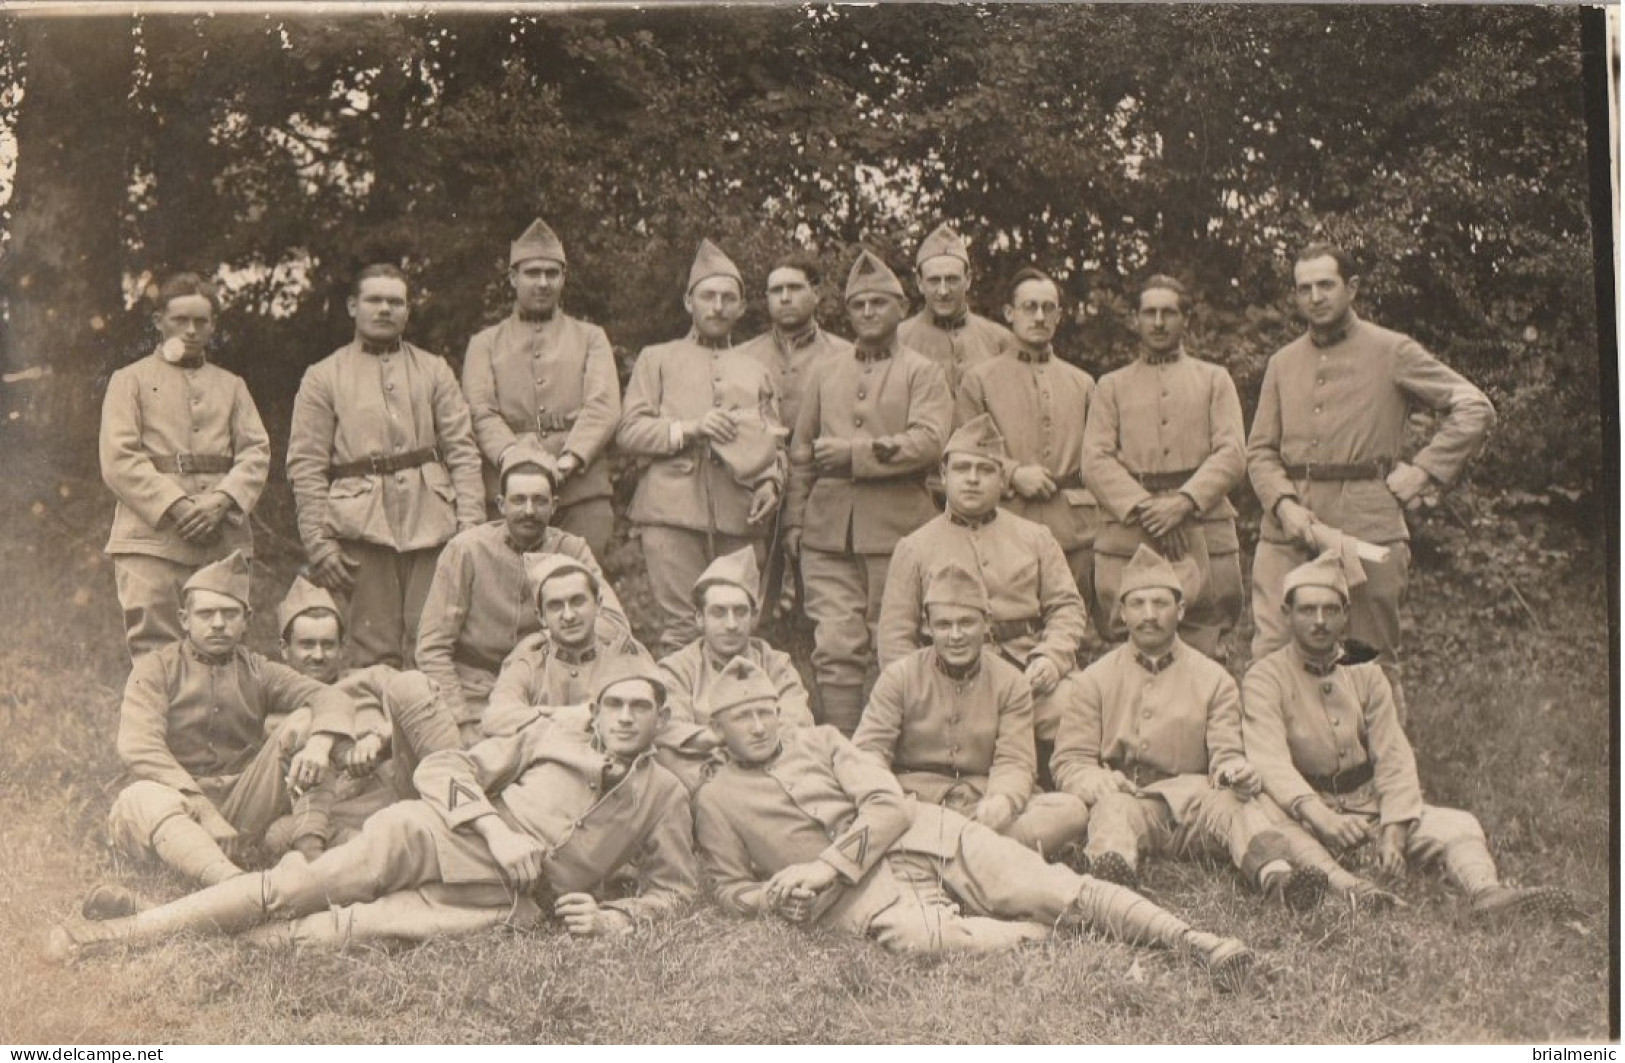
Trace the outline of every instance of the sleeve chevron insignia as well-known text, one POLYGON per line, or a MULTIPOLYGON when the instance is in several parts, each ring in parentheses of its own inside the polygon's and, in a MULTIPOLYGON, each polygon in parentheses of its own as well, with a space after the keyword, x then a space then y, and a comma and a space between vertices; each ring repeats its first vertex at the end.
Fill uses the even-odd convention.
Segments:
POLYGON ((855 864, 861 866, 865 863, 869 841, 869 826, 862 826, 851 831, 835 843, 836 850, 855 864))
POLYGON ((449 790, 447 804, 448 810, 455 810, 460 803, 476 803, 483 800, 483 794, 463 780, 453 778, 449 783, 449 790))

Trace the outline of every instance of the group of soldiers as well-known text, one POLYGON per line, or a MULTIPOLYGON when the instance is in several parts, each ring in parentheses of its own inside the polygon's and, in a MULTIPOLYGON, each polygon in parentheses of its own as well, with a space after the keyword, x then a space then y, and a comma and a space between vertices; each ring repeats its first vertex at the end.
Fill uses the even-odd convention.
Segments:
POLYGON ((735 346, 747 288, 734 262, 705 240, 687 278, 688 335, 641 351, 623 397, 605 332, 561 311, 568 262, 559 237, 538 219, 510 247, 513 314, 470 340, 460 384, 442 359, 406 342, 408 279, 387 264, 360 271, 349 304, 355 339, 304 373, 286 456, 307 564, 277 609, 281 664, 249 649, 251 513, 268 476, 268 439, 245 385, 205 357, 218 302, 209 283, 181 274, 158 291, 158 351, 113 375, 103 412, 103 476, 119 500, 109 544, 132 657, 117 746, 133 780, 114 800, 108 831, 120 851, 153 855, 203 889, 163 905, 105 884, 49 940, 56 957, 198 929, 300 943, 415 938, 558 918, 572 934, 624 933, 681 907, 706 880, 723 909, 833 926, 903 950, 992 949, 1077 928, 1187 952, 1228 985, 1253 963, 1242 942, 1195 930, 1135 892, 1148 856, 1226 856, 1260 896, 1300 913, 1333 895, 1359 910, 1391 908, 1408 865, 1439 862, 1485 920, 1571 911, 1563 890, 1502 884, 1476 818, 1423 803, 1398 680, 1399 610, 1409 565, 1403 508, 1455 480, 1495 419, 1485 395, 1413 341, 1356 316, 1357 271, 1341 249, 1312 243, 1293 262, 1294 294, 1309 329, 1270 359, 1250 436, 1230 374, 1185 349, 1192 297, 1175 278, 1153 275, 1136 294, 1137 359, 1096 381, 1052 348, 1066 311, 1055 280, 1029 267, 1009 281, 1002 326, 969 311, 970 256, 960 235, 942 225, 917 250, 918 314, 886 262, 860 249, 844 287, 853 343, 822 330, 814 315, 824 278, 814 260, 791 253, 766 275, 770 331, 735 346), (630 507, 659 623, 657 654, 644 649, 600 564, 614 525, 606 450, 613 443, 645 464, 630 507), (1247 476, 1266 512, 1253 570, 1254 660, 1240 688, 1218 657, 1243 601, 1233 492, 1247 476), (791 658, 757 633, 775 607, 799 598, 812 625, 811 691, 791 658), (1436 412, 1439 427, 1410 460, 1401 458, 1414 405, 1436 412))

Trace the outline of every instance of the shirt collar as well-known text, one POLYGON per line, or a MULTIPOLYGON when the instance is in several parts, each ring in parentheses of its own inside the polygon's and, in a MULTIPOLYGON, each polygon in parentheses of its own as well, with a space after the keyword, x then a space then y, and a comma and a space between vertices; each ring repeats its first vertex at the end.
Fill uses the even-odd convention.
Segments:
POLYGON ((403 343, 399 340, 386 344, 358 338, 357 346, 365 355, 380 356, 402 352, 403 343))
POLYGON ((896 346, 896 341, 895 337, 882 348, 876 349, 868 348, 860 342, 854 346, 854 355, 859 362, 877 362, 891 358, 895 352, 896 346))
POLYGON ((983 517, 972 517, 960 514, 949 507, 946 511, 949 519, 952 524, 974 530, 978 530, 993 522, 998 514, 997 506, 983 517))
POLYGON ((933 661, 938 672, 956 682, 964 682, 974 678, 981 672, 982 664, 980 653, 969 665, 961 667, 952 666, 942 659, 940 655, 933 653, 933 661))
POLYGON ((1171 649, 1165 654, 1154 659, 1135 649, 1133 655, 1136 662, 1143 670, 1153 675, 1158 674, 1171 666, 1175 659, 1175 650, 1171 649))
POLYGON ((1327 330, 1317 332, 1311 327, 1309 334, 1310 341, 1316 348, 1324 348, 1336 345, 1346 339, 1359 320, 1356 314, 1351 309, 1343 320, 1327 330))
POLYGON ((819 331, 816 321, 811 321, 802 329, 792 334, 784 333, 775 327, 773 331, 777 342, 783 347, 790 349, 800 349, 809 346, 817 338, 819 331))
POLYGON ((227 665, 235 655, 235 649, 224 654, 217 656, 205 653, 192 642, 189 638, 183 637, 182 641, 185 652, 195 660, 210 667, 217 667, 227 665))
POLYGON ((709 350, 724 350, 732 347, 731 334, 720 339, 710 339, 701 334, 698 329, 691 329, 687 337, 692 343, 709 350))
POLYGON ((529 326, 538 326, 547 324, 556 320, 559 314, 559 309, 556 305, 553 310, 545 315, 531 315, 521 311, 516 307, 513 314, 515 320, 529 326))
POLYGON ((1042 364, 1050 361, 1053 356, 1052 347, 1048 347, 1043 351, 1035 354, 1023 348, 1018 348, 1016 352, 1017 357, 1021 362, 1042 364))
POLYGON ((580 650, 573 650, 565 646, 557 645, 553 647, 553 655, 562 662, 569 664, 582 664, 597 660, 599 649, 596 643, 592 643, 580 650))
POLYGON ((936 327, 945 331, 956 331, 966 326, 968 318, 968 309, 960 311, 956 314, 946 317, 939 316, 933 313, 930 320, 936 327))
POLYGON ((528 547, 520 545, 513 537, 511 531, 504 522, 502 538, 505 545, 515 553, 520 555, 524 555, 545 552, 547 544, 547 533, 551 528, 544 530, 543 535, 536 544, 528 547))
POLYGON ((1166 353, 1157 353, 1142 349, 1143 360, 1150 365, 1158 365, 1171 364, 1178 361, 1185 354, 1182 343, 1170 352, 1166 353))
POLYGON ((1305 672, 1318 678, 1329 677, 1343 660, 1343 647, 1339 645, 1335 647, 1333 652, 1327 660, 1321 661, 1311 658, 1297 645, 1293 643, 1293 653, 1297 658, 1305 672))

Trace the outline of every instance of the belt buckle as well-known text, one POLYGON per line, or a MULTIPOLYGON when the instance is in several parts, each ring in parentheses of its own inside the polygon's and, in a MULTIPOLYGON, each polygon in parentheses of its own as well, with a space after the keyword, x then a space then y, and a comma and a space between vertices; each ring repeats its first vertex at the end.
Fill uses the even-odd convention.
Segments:
POLYGON ((387 466, 388 459, 386 456, 374 455, 369 455, 366 460, 371 473, 375 475, 385 475, 390 471, 387 466))
POLYGON ((195 473, 196 469, 192 466, 190 453, 183 452, 175 454, 175 459, 178 473, 188 475, 195 473))

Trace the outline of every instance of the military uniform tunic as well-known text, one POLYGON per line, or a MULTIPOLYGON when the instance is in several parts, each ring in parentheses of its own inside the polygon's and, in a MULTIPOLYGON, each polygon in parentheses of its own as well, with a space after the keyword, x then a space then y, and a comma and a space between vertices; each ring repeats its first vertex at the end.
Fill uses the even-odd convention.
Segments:
POLYGON ((965 374, 979 364, 1016 347, 1015 338, 1006 327, 978 314, 966 312, 960 320, 945 327, 927 307, 900 324, 897 337, 901 344, 921 353, 938 365, 944 372, 951 394, 958 395, 965 374))
POLYGON ((596 554, 607 550, 613 516, 609 503, 612 492, 606 452, 621 418, 621 395, 613 350, 603 328, 556 311, 548 321, 531 323, 514 315, 476 334, 469 340, 461 380, 471 411, 473 431, 483 457, 488 491, 494 495, 497 488, 496 467, 503 452, 525 438, 534 439, 554 458, 568 452, 580 459, 581 468, 558 487, 555 522, 564 530, 586 539, 596 554))
POLYGON ((1379 649, 1394 683, 1400 632, 1398 613, 1408 575, 1408 530, 1399 504, 1379 474, 1334 479, 1315 474, 1313 466, 1360 465, 1384 466, 1402 458, 1408 414, 1413 403, 1446 413, 1429 443, 1408 460, 1443 484, 1452 484, 1495 421, 1495 410, 1481 391, 1409 337, 1351 316, 1347 328, 1322 347, 1307 333, 1274 354, 1267 366, 1247 450, 1248 474, 1265 512, 1253 573, 1254 660, 1286 644, 1290 636, 1280 609, 1285 573, 1310 558, 1306 549, 1287 541, 1274 512, 1283 497, 1294 496, 1322 522, 1368 542, 1389 545, 1393 555, 1384 563, 1364 562, 1368 580, 1352 590, 1349 636, 1379 649), (1294 477, 1289 467, 1310 474, 1294 477))
POLYGON ((775 328, 763 333, 742 346, 741 350, 756 358, 772 374, 779 397, 780 416, 783 424, 791 428, 795 425, 799 411, 801 396, 814 367, 833 354, 848 353, 854 348, 851 342, 824 330, 815 323, 793 336, 785 336, 775 328))
POLYGON ((1269 860, 1285 858, 1285 841, 1279 829, 1286 817, 1264 796, 1242 801, 1224 783, 1229 771, 1244 760, 1240 702, 1235 681, 1223 667, 1177 639, 1171 651, 1159 661, 1147 661, 1130 642, 1118 647, 1085 669, 1078 680, 1078 695, 1062 718, 1053 761, 1053 773, 1060 787, 1092 804, 1087 852, 1093 857, 1116 852, 1134 867, 1143 851, 1177 853, 1193 850, 1227 850, 1234 864, 1252 879, 1269 860), (1122 772, 1135 786, 1135 793, 1105 792, 1102 783, 1114 771, 1122 772))
POLYGON ((836 870, 836 883, 815 901, 816 921, 851 933, 872 937, 890 949, 927 951, 996 949, 1045 936, 1078 896, 1081 878, 950 810, 931 805, 917 806, 876 758, 858 750, 833 728, 821 726, 782 732, 780 751, 764 765, 725 764, 695 794, 695 838, 719 904, 729 911, 750 915, 760 910, 760 886, 775 873, 794 864, 821 860, 836 870), (956 901, 970 912, 961 916, 956 901))
POLYGON ((880 656, 883 667, 921 646, 926 582, 934 570, 952 560, 982 578, 991 605, 992 641, 1009 660, 1024 668, 1034 655, 1045 657, 1055 666, 1063 682, 1034 706, 1038 739, 1052 741, 1071 688, 1066 678, 1076 669, 1076 651, 1088 628, 1087 614, 1063 552, 1046 527, 1010 513, 997 511, 977 526, 947 513, 938 516, 898 543, 887 580, 880 618, 880 656))
POLYGON ((113 373, 103 402, 99 442, 101 476, 118 501, 105 551, 113 560, 132 658, 182 637, 178 616, 181 586, 198 567, 238 550, 252 558, 254 540, 248 519, 268 480, 269 438, 243 379, 207 362, 192 369, 169 363, 156 352, 113 373), (218 490, 230 497, 236 506, 207 543, 191 544, 164 517, 179 499, 218 490), (229 466, 202 471, 190 463, 198 456, 229 466))
POLYGON ((663 616, 660 649, 673 653, 698 635, 689 598, 692 585, 711 560, 749 545, 763 555, 770 523, 748 524, 753 488, 767 480, 783 485, 782 462, 758 474, 748 486, 738 482, 705 436, 680 440, 676 424, 697 419, 712 410, 735 413, 768 433, 782 433, 776 386, 767 368, 740 348, 704 346, 693 332, 683 339, 644 348, 634 365, 617 440, 623 452, 649 459, 627 514, 640 528, 652 593, 663 616))
POLYGON ((871 629, 878 624, 889 556, 900 539, 929 520, 936 513, 924 476, 939 462, 952 417, 952 403, 941 370, 911 348, 897 345, 877 356, 855 351, 827 358, 817 366, 802 401, 791 449, 791 475, 786 501, 785 527, 802 530, 802 573, 807 592, 806 611, 816 624, 813 662, 818 684, 860 685, 874 653, 871 629), (847 475, 821 475, 813 464, 813 443, 821 438, 851 440, 852 468, 847 475), (889 460, 883 460, 872 445, 878 440, 897 446, 889 460))
POLYGON ((594 644, 579 652, 555 646, 545 631, 526 636, 505 660, 480 721, 486 735, 510 735, 540 715, 555 715, 548 710, 587 704, 597 696, 596 675, 605 662, 618 655, 648 656, 646 651, 622 625, 599 614, 594 644))
POLYGON ((601 614, 629 628, 623 609, 584 539, 550 526, 534 550, 523 551, 512 541, 505 523, 499 519, 459 533, 448 543, 438 559, 419 628, 416 659, 420 669, 439 684, 451 713, 459 724, 477 723, 504 660, 524 638, 540 630, 541 624, 525 565, 526 554, 561 554, 575 559, 596 576, 600 586, 601 614))
POLYGON ((482 523, 485 513, 479 466, 466 402, 448 365, 439 357, 406 343, 387 353, 369 354, 355 341, 307 370, 296 398, 286 465, 294 493, 300 537, 313 564, 343 547, 361 562, 348 608, 353 662, 359 666, 377 663, 411 665, 422 607, 439 550, 456 532, 482 523), (409 454, 435 447, 439 456, 409 469, 332 477, 330 467, 409 454))
POLYGON ((1102 377, 1093 399, 1082 448, 1082 475, 1105 513, 1105 523, 1096 542, 1096 583, 1100 611, 1111 617, 1111 637, 1126 638, 1117 602, 1123 567, 1141 543, 1157 548, 1144 531, 1128 521, 1128 514, 1141 502, 1166 493, 1184 493, 1197 509, 1185 527, 1203 540, 1193 557, 1203 570, 1203 587, 1188 606, 1180 637, 1212 656, 1224 630, 1233 625, 1241 608, 1239 545, 1235 523, 1236 512, 1228 497, 1246 474, 1243 414, 1234 382, 1224 368, 1179 352, 1168 361, 1141 359, 1102 377))
POLYGON ((1001 357, 983 360, 965 373, 956 396, 956 426, 984 413, 991 415, 1016 465, 1040 465, 1050 476, 1058 489, 1049 499, 1025 498, 1013 492, 1000 505, 1011 512, 1049 528, 1066 556, 1088 606, 1093 608, 1093 546, 1100 518, 1094 496, 1085 488, 1080 465, 1085 426, 1095 382, 1088 373, 1049 353, 1037 359, 1015 348, 1001 357))

